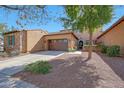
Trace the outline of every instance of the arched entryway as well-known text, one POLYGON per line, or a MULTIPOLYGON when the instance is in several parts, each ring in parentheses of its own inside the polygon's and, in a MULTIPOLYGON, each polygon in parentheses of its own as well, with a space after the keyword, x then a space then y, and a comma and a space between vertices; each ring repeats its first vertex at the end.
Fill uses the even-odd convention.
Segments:
POLYGON ((78 44, 78 49, 80 50, 84 49, 83 48, 84 43, 81 39, 78 44))

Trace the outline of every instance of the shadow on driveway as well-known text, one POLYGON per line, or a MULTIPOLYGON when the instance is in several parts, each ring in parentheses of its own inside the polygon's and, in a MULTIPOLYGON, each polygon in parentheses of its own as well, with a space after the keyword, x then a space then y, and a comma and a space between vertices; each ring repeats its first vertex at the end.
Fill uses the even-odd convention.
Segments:
POLYGON ((79 56, 69 57, 68 58, 66 54, 65 56, 67 57, 64 59, 62 59, 63 54, 62 56, 57 58, 50 61, 50 65, 51 64, 53 68, 52 68, 51 72, 45 75, 39 74, 34 74, 29 72, 25 72, 25 71, 19 73, 14 76, 17 77, 18 77, 25 81, 29 82, 39 87, 50 88, 85 88, 98 87, 98 82, 100 78, 98 74, 97 74, 95 70, 96 68, 92 65, 88 64, 82 60, 83 58, 79 56))
POLYGON ((124 80, 124 58, 118 57, 107 57, 106 55, 99 53, 97 53, 104 61, 107 65, 108 63, 109 68, 110 66, 112 70, 123 80, 124 80))
POLYGON ((2 74, 10 76, 19 72, 23 70, 24 69, 24 65, 20 65, 18 66, 6 67, 7 68, 0 69, 0 73, 2 73, 2 74))

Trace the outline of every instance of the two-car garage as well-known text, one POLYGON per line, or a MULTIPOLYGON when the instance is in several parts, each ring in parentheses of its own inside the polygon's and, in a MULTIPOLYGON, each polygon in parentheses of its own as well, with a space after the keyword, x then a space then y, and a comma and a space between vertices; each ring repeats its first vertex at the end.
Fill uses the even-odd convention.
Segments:
POLYGON ((75 48, 77 47, 76 43, 78 39, 73 33, 74 32, 57 32, 59 33, 49 34, 44 36, 43 38, 44 42, 43 40, 44 46, 44 50, 51 50, 64 51, 68 51, 69 48, 72 48, 70 49, 75 48))

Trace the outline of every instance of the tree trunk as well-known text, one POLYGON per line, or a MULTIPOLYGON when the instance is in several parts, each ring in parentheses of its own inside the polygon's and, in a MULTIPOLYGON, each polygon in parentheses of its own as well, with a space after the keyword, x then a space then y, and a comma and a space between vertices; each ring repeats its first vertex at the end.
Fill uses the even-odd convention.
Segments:
POLYGON ((88 59, 91 59, 92 57, 92 40, 93 32, 91 32, 93 31, 89 32, 89 48, 88 55, 88 59))

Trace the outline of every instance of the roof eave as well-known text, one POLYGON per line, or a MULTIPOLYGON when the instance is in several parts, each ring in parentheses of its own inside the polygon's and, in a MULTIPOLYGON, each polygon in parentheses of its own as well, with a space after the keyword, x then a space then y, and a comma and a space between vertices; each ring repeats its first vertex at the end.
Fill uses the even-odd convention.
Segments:
POLYGON ((96 38, 98 39, 105 35, 107 33, 112 29, 119 24, 124 21, 124 16, 123 16, 111 26, 106 30, 104 31, 106 32, 104 32, 99 36, 96 38))

